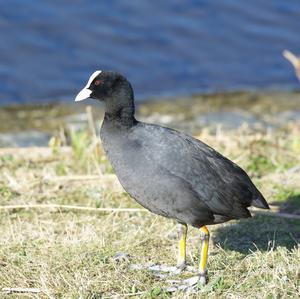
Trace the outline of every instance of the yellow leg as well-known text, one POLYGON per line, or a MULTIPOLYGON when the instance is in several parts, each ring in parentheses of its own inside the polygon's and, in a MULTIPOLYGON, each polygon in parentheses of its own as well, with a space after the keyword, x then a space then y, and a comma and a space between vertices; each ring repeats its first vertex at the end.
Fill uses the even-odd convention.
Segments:
POLYGON ((177 263, 177 267, 181 269, 184 269, 186 266, 186 245, 187 229, 187 225, 185 224, 179 224, 179 246, 177 263))
POLYGON ((201 239, 202 241, 201 249, 201 253, 199 269, 200 282, 201 284, 205 284, 206 282, 206 275, 207 269, 206 271, 208 257, 209 239, 209 232, 206 226, 199 228, 203 235, 201 239))

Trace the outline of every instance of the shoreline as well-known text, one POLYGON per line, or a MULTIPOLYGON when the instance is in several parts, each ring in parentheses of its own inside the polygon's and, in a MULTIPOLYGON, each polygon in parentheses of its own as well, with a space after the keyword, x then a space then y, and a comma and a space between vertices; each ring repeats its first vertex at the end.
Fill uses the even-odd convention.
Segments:
MULTIPOLYGON (((292 123, 300 126, 300 91, 259 91, 255 92, 241 92, 202 94, 184 98, 164 99, 155 99, 136 103, 137 119, 150 123, 155 123, 174 128, 195 135, 206 129, 214 131, 221 127, 226 130, 235 130, 245 126, 252 131, 263 131, 283 128, 292 123)), ((86 108, 89 104, 92 108, 92 114, 97 132, 103 117, 103 106, 90 99, 86 104, 65 103, 0 106, 0 118, 2 122, 0 129, 0 147, 46 146, 52 136, 56 136, 63 132, 77 131, 87 128, 88 118, 86 108)))

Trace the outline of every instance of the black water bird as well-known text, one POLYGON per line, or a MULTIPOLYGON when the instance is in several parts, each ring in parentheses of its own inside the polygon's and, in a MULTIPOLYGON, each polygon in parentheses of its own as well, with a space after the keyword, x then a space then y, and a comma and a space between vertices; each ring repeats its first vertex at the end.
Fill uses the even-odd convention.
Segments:
POLYGON ((180 233, 178 267, 184 268, 186 264, 186 244, 187 224, 201 229, 202 237, 201 256, 199 270, 199 283, 206 283, 206 268, 208 252, 209 232, 206 225, 221 223, 234 219, 252 217, 247 208, 251 206, 268 209, 268 205, 266 201, 245 172, 237 165, 204 143, 190 136, 172 129, 157 125, 140 122, 135 119, 134 96, 132 87, 125 77, 118 73, 106 71, 96 71, 90 77, 87 84, 76 97, 75 102, 90 98, 105 102, 105 114, 100 134, 104 149, 122 186, 137 202, 147 209, 156 214, 175 219, 179 223, 180 233))

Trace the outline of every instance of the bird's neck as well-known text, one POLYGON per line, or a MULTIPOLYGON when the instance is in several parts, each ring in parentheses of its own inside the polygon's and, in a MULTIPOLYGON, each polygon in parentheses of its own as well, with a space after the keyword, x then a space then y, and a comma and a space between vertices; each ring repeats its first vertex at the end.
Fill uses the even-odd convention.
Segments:
POLYGON ((134 101, 131 97, 126 100, 125 101, 123 97, 122 101, 116 101, 120 103, 118 106, 117 104, 110 101, 106 101, 106 106, 104 119, 104 123, 109 126, 112 127, 129 128, 135 125, 137 121, 136 120, 134 116, 135 112, 134 101))

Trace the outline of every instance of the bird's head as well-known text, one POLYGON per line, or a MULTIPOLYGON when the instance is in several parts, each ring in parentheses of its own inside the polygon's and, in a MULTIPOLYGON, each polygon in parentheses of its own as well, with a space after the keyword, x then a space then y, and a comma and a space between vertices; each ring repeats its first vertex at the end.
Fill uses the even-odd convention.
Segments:
POLYGON ((92 98, 98 100, 108 102, 124 100, 128 98, 133 99, 133 93, 132 88, 130 84, 125 77, 120 74, 116 72, 108 71, 104 71, 96 70, 90 77, 86 85, 76 96, 75 101, 82 101, 88 98, 92 98))

